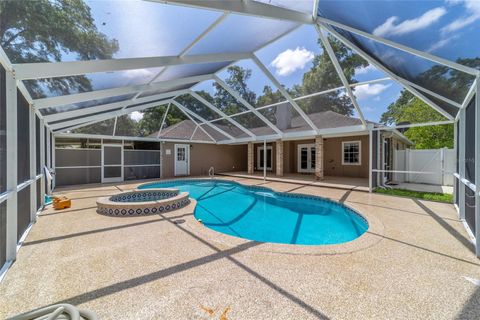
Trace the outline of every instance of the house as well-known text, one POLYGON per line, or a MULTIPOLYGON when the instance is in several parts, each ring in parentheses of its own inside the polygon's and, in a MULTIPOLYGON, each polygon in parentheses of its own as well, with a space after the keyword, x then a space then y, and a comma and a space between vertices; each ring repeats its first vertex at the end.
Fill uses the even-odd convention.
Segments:
MULTIPOLYGON (((185 120, 149 135, 168 142, 162 142, 162 178, 185 175, 205 175, 210 167, 215 167, 215 172, 238 171, 246 171, 251 174, 265 170, 280 177, 286 174, 314 175, 320 180, 327 176, 360 178, 369 179, 370 151, 370 130, 375 129, 372 133, 372 160, 374 169, 389 170, 394 169, 394 150, 403 150, 413 144, 403 134, 396 130, 380 130, 382 126, 375 123, 368 123, 372 128, 362 129, 360 119, 343 115, 332 111, 326 111, 309 114, 309 118, 325 134, 308 137, 268 140, 264 143, 260 142, 234 145, 210 144, 203 142, 211 140, 213 144, 212 135, 217 139, 220 131, 229 133, 239 139, 249 137, 246 133, 235 127, 224 124, 216 124, 214 120, 210 125, 198 125, 191 120, 185 120), (175 140, 189 140, 193 140, 191 144, 175 143, 175 140), (315 165, 321 162, 320 166, 315 165)), ((292 116, 291 112, 278 112, 271 117, 276 126, 284 132, 306 131, 310 128, 301 116, 292 116)), ((265 136, 270 128, 263 124, 260 126, 248 128, 253 134, 265 136)), ((379 184, 384 183, 392 179, 391 173, 383 173, 376 178, 379 184)))

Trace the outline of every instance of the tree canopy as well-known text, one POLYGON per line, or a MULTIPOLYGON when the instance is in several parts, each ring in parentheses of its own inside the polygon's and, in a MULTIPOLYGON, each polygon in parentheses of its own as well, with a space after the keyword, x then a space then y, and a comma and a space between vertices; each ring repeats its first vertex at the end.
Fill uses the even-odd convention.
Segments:
MULTIPOLYGON (((118 42, 114 39, 108 39, 106 35, 97 30, 89 6, 82 0, 52 0, 18 1, 7 0, 9 1, 0 1, 0 44, 13 63, 60 61, 67 55, 74 55, 79 60, 110 59, 119 48, 118 42)), ((90 80, 83 76, 73 76, 71 77, 61 77, 36 81, 25 81, 27 87, 36 98, 44 97, 43 86, 58 94, 67 94, 92 90, 90 80)))
MULTIPOLYGON (((403 90, 399 98, 393 103, 389 105, 387 111, 381 115, 381 123, 389 125, 396 125, 406 123, 422 123, 440 121, 445 121, 444 117, 431 107, 418 98, 414 96, 408 90, 403 90)), ((412 127, 405 131, 404 135, 414 143, 414 148, 419 149, 424 149, 453 148, 454 144, 454 132, 453 124, 442 125, 418 127, 412 127)))

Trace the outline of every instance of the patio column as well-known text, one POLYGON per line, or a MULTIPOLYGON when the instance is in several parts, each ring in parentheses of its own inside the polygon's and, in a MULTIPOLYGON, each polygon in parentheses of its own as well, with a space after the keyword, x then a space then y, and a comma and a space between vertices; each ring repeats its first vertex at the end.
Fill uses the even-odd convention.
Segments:
POLYGON ((281 140, 277 140, 276 143, 276 175, 279 176, 283 176, 284 170, 283 157, 284 153, 283 146, 283 141, 281 140))
POLYGON ((247 166, 247 170, 248 174, 253 174, 254 170, 254 146, 253 142, 249 142, 248 145, 248 158, 247 162, 248 162, 247 166))
POLYGON ((315 139, 315 151, 316 149, 315 156, 315 176, 316 180, 323 180, 324 176, 323 155, 323 137, 318 135, 315 139))

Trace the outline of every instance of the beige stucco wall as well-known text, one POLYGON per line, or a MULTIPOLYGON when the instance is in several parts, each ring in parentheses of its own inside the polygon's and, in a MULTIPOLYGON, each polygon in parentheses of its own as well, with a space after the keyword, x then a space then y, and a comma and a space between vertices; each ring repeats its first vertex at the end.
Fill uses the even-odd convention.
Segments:
POLYGON ((329 138, 324 140, 324 176, 342 176, 351 177, 368 178, 369 162, 369 138, 368 134, 363 136, 353 136, 337 138, 329 138), (361 141, 361 165, 342 165, 342 141, 361 141))
MULTIPOLYGON (((215 172, 242 171, 247 171, 247 145, 226 145, 200 144, 190 143, 190 176, 207 175, 208 171, 211 166, 215 167, 215 172)), ((163 151, 163 156, 162 177, 167 178, 174 177, 174 143, 167 142, 162 145, 163 151), (170 155, 165 154, 168 148, 170 151, 170 155)))

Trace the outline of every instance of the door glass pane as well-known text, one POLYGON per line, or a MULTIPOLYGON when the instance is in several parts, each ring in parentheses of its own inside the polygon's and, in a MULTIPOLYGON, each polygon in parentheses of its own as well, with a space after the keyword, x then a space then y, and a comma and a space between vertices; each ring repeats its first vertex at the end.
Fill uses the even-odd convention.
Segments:
POLYGON ((264 151, 262 148, 260 151, 260 168, 263 168, 264 166, 264 151))
POLYGON ((271 149, 267 149, 267 168, 271 168, 272 166, 272 151, 271 149))
POLYGON ((178 148, 177 151, 177 161, 185 161, 185 148, 178 148))
POLYGON ((122 167, 118 166, 120 167, 104 167, 104 178, 110 178, 121 177, 121 171, 122 167))
POLYGON ((302 149, 301 147, 301 169, 307 169, 308 167, 308 148, 303 147, 302 149))
POLYGON ((316 164, 316 154, 315 156, 316 151, 315 147, 313 147, 310 149, 311 159, 311 169, 314 169, 316 164))
POLYGON ((104 165, 122 164, 121 163, 121 147, 116 147, 104 146, 104 165))

